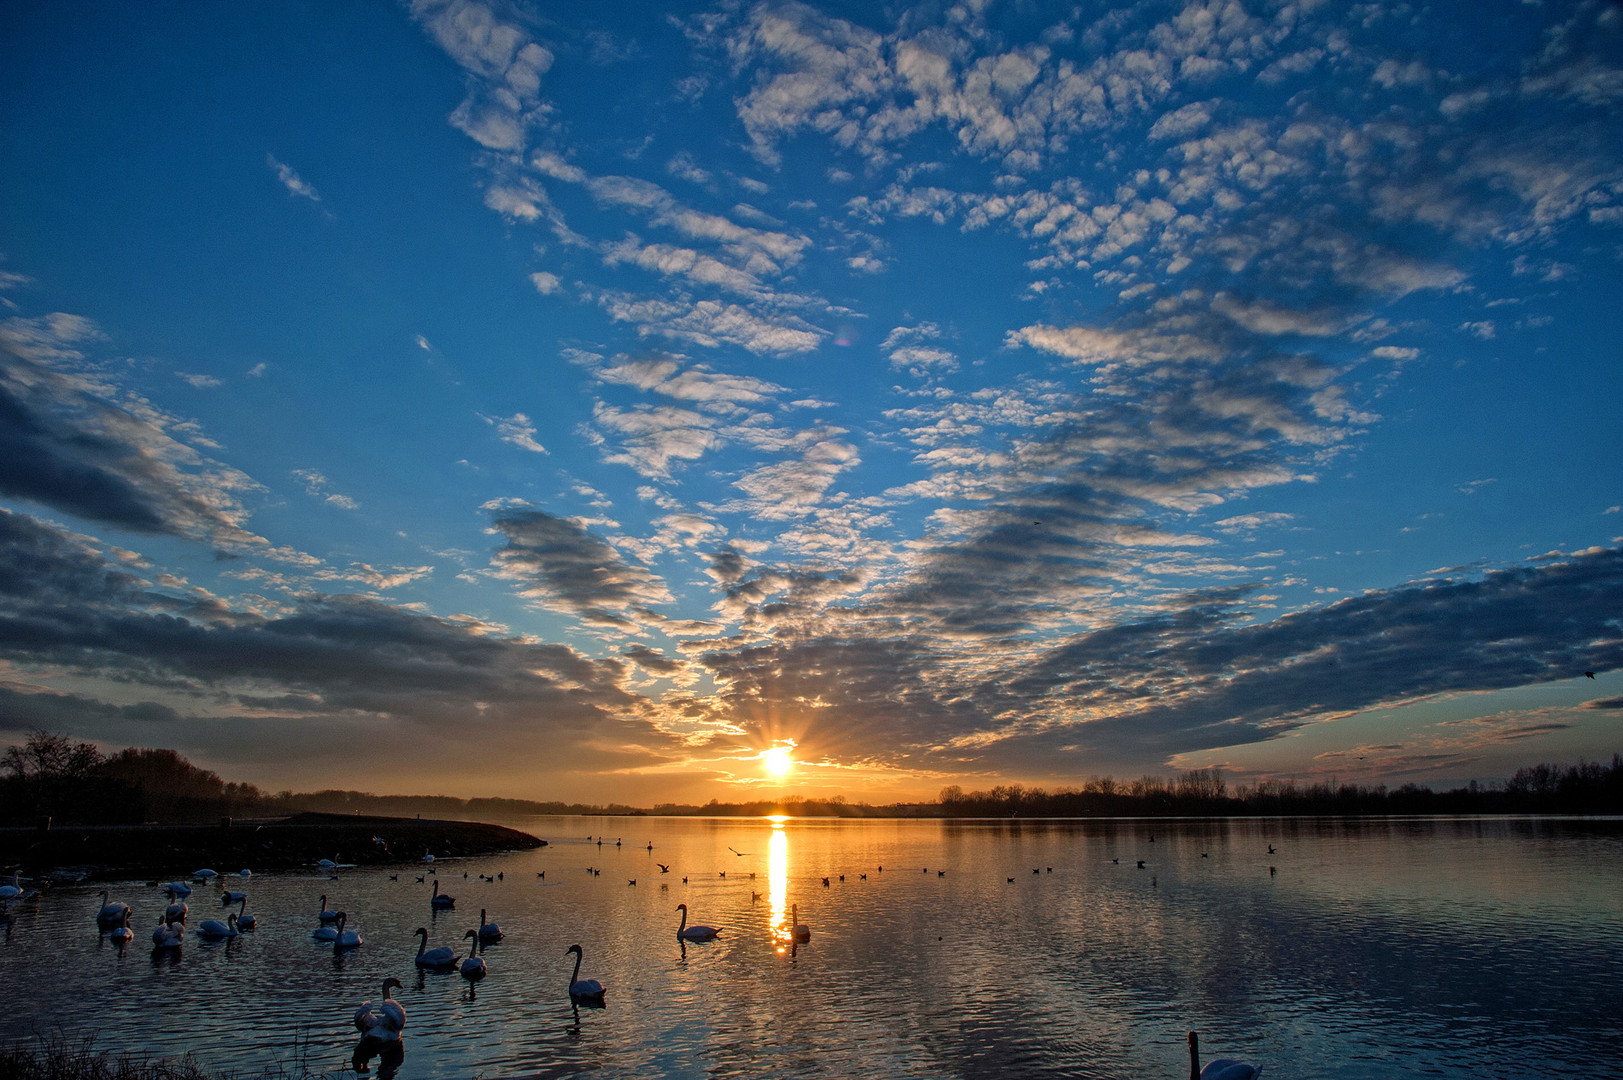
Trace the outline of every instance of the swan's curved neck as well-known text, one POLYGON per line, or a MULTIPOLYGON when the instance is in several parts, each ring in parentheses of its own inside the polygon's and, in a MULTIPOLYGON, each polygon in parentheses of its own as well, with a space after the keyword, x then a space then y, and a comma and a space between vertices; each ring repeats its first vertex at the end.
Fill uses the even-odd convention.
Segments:
POLYGON ((681 909, 681 918, 679 926, 679 934, 685 929, 687 918, 687 910, 684 904, 681 909))
POLYGON ((579 981, 579 974, 582 964, 583 955, 580 950, 575 950, 576 959, 571 980, 572 984, 579 981))
POLYGON ((416 932, 420 939, 420 943, 417 955, 422 956, 426 949, 426 944, 428 937, 426 930, 420 929, 416 932))
POLYGON ((1199 1080, 1198 1041, 1196 1036, 1192 1032, 1188 1039, 1190 1058, 1190 1080, 1199 1080))

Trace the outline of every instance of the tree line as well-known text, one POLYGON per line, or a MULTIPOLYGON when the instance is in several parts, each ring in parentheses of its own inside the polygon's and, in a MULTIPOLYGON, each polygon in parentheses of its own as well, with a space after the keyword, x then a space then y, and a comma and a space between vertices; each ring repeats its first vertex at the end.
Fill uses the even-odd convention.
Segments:
POLYGON ((661 804, 649 810, 618 804, 599 805, 501 798, 388 795, 336 790, 267 793, 252 784, 228 782, 172 750, 129 748, 107 756, 92 744, 37 730, 0 755, 0 826, 30 825, 47 818, 65 824, 102 824, 211 822, 223 817, 278 817, 306 811, 479 820, 530 815, 643 814, 701 816, 892 817, 1034 817, 1244 815, 1623 813, 1623 758, 1614 753, 1610 763, 1540 764, 1521 768, 1504 784, 1471 784, 1444 792, 1412 783, 1395 788, 1324 781, 1267 780, 1254 785, 1230 785, 1218 768, 1190 770, 1171 778, 1148 775, 1129 781, 1094 776, 1078 786, 1052 790, 1013 784, 967 792, 955 785, 943 789, 935 801, 874 805, 834 798, 775 797, 737 803, 661 804))

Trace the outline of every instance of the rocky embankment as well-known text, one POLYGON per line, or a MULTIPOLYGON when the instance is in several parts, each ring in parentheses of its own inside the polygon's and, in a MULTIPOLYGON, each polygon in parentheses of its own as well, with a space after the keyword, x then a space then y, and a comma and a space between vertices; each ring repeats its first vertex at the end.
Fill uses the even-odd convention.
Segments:
POLYGON ((211 825, 57 826, 47 829, 0 829, 0 866, 16 866, 32 877, 65 870, 105 879, 129 877, 185 877, 204 867, 229 875, 243 869, 270 870, 311 867, 323 858, 342 864, 373 865, 420 862, 426 852, 440 858, 539 848, 547 842, 523 832, 488 823, 304 813, 286 819, 224 821, 211 825))

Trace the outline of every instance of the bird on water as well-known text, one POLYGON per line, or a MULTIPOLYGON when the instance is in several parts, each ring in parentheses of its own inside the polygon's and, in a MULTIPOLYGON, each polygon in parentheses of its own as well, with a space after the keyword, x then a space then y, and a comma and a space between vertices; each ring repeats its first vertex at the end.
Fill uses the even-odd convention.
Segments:
POLYGON ((1263 1067, 1230 1059, 1216 1059, 1208 1063, 1203 1070, 1199 1065, 1198 1038, 1197 1033, 1190 1031, 1187 1037, 1190 1056, 1190 1080, 1256 1080, 1261 1074, 1263 1067))

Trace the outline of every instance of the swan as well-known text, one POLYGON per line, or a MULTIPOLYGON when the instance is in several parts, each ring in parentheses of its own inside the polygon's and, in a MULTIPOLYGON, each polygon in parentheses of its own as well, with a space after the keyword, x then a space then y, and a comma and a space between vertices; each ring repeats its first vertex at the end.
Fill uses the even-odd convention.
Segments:
POLYGON ((460 974, 471 983, 484 978, 487 973, 487 967, 483 958, 478 955, 479 947, 479 935, 477 930, 468 930, 463 937, 475 939, 469 956, 461 962, 460 974))
POLYGON ((417 968, 440 969, 448 969, 456 964, 455 950, 449 946, 442 946, 431 949, 427 949, 428 932, 426 928, 420 927, 413 933, 422 937, 415 960, 417 968))
POLYGON ((434 862, 435 856, 430 852, 425 849, 425 853, 421 861, 426 864, 434 862))
POLYGON ((403 988, 401 981, 391 976, 382 982, 382 1001, 375 1006, 371 1001, 365 1001, 357 1009, 354 1015, 355 1028, 365 1037, 387 1042, 397 1041, 407 1021, 404 1008, 390 997, 392 988, 403 988))
POLYGON ((236 926, 237 917, 235 913, 230 913, 225 923, 213 919, 205 920, 195 932, 198 936, 208 940, 225 940, 239 935, 236 926))
POLYGON ((332 870, 337 868, 339 864, 335 860, 323 858, 316 862, 317 867, 324 870, 332 870))
POLYGON ((181 900, 168 904, 164 914, 164 922, 184 922, 189 912, 189 906, 181 900))
POLYGON ((183 945, 185 928, 183 921, 177 923, 166 920, 160 923, 153 933, 152 938, 155 949, 162 949, 179 948, 183 945))
POLYGON ((448 909, 454 907, 455 900, 452 896, 440 893, 438 886, 438 880, 434 878, 433 885, 433 895, 431 898, 431 907, 437 909, 448 909))
POLYGON ((222 906, 228 906, 234 903, 238 903, 246 899, 246 893, 240 891, 222 890, 221 898, 222 906))
POLYGON ((478 937, 481 944, 486 944, 500 941, 505 935, 496 923, 486 921, 486 909, 481 909, 478 937))
POLYGON ((334 948, 335 952, 342 949, 354 948, 363 944, 364 940, 357 931, 344 929, 347 918, 347 913, 340 911, 338 915, 337 926, 337 936, 334 940, 334 948))
POLYGON ((798 905, 791 905, 791 932, 793 939, 797 942, 806 942, 810 940, 811 932, 808 925, 798 922, 798 905))
POLYGON ((579 976, 583 955, 581 947, 577 944, 570 946, 565 953, 573 953, 576 957, 574 970, 569 985, 569 994, 572 999, 601 1002, 605 993, 605 987, 596 979, 580 980, 579 976))
POLYGON ((323 923, 335 922, 338 917, 338 912, 327 908, 326 905, 327 898, 326 894, 322 894, 320 898, 320 911, 318 915, 319 921, 323 923))
POLYGON ((0 907, 8 906, 10 901, 22 895, 20 871, 16 871, 13 876, 11 884, 0 886, 0 907))
POLYGON ((256 929, 257 923, 256 915, 246 914, 246 895, 240 901, 237 923, 239 930, 248 931, 256 929))
POLYGON ((239 877, 243 879, 249 879, 252 875, 252 870, 245 868, 239 872, 239 877))
POLYGON ((1255 1080, 1261 1075, 1262 1067, 1229 1059, 1217 1059, 1209 1062, 1204 1069, 1199 1068, 1198 1039, 1197 1033, 1190 1031, 1187 1037, 1190 1055, 1190 1080, 1255 1080))
POLYGON ((719 928, 702 925, 687 926, 688 909, 686 903, 678 905, 677 909, 683 913, 677 933, 678 939, 697 942, 713 940, 720 932, 719 928))
POLYGON ((120 925, 111 932, 110 939, 113 943, 120 945, 126 944, 135 938, 134 932, 129 928, 130 910, 126 907, 120 925))
POLYGON ((164 889, 173 896, 177 898, 184 898, 190 896, 193 890, 186 882, 176 881, 165 885, 164 889))
POLYGON ((107 890, 103 890, 99 893, 102 904, 96 917, 98 923, 105 929, 115 927, 121 923, 130 909, 126 904, 116 901, 109 901, 109 894, 107 890))
POLYGON ((319 942, 333 942, 337 940, 338 935, 338 931, 335 924, 324 924, 318 927, 312 934, 312 938, 319 942))
POLYGON ((205 868, 194 872, 192 876, 194 880, 206 881, 218 876, 218 874, 214 869, 205 868))

